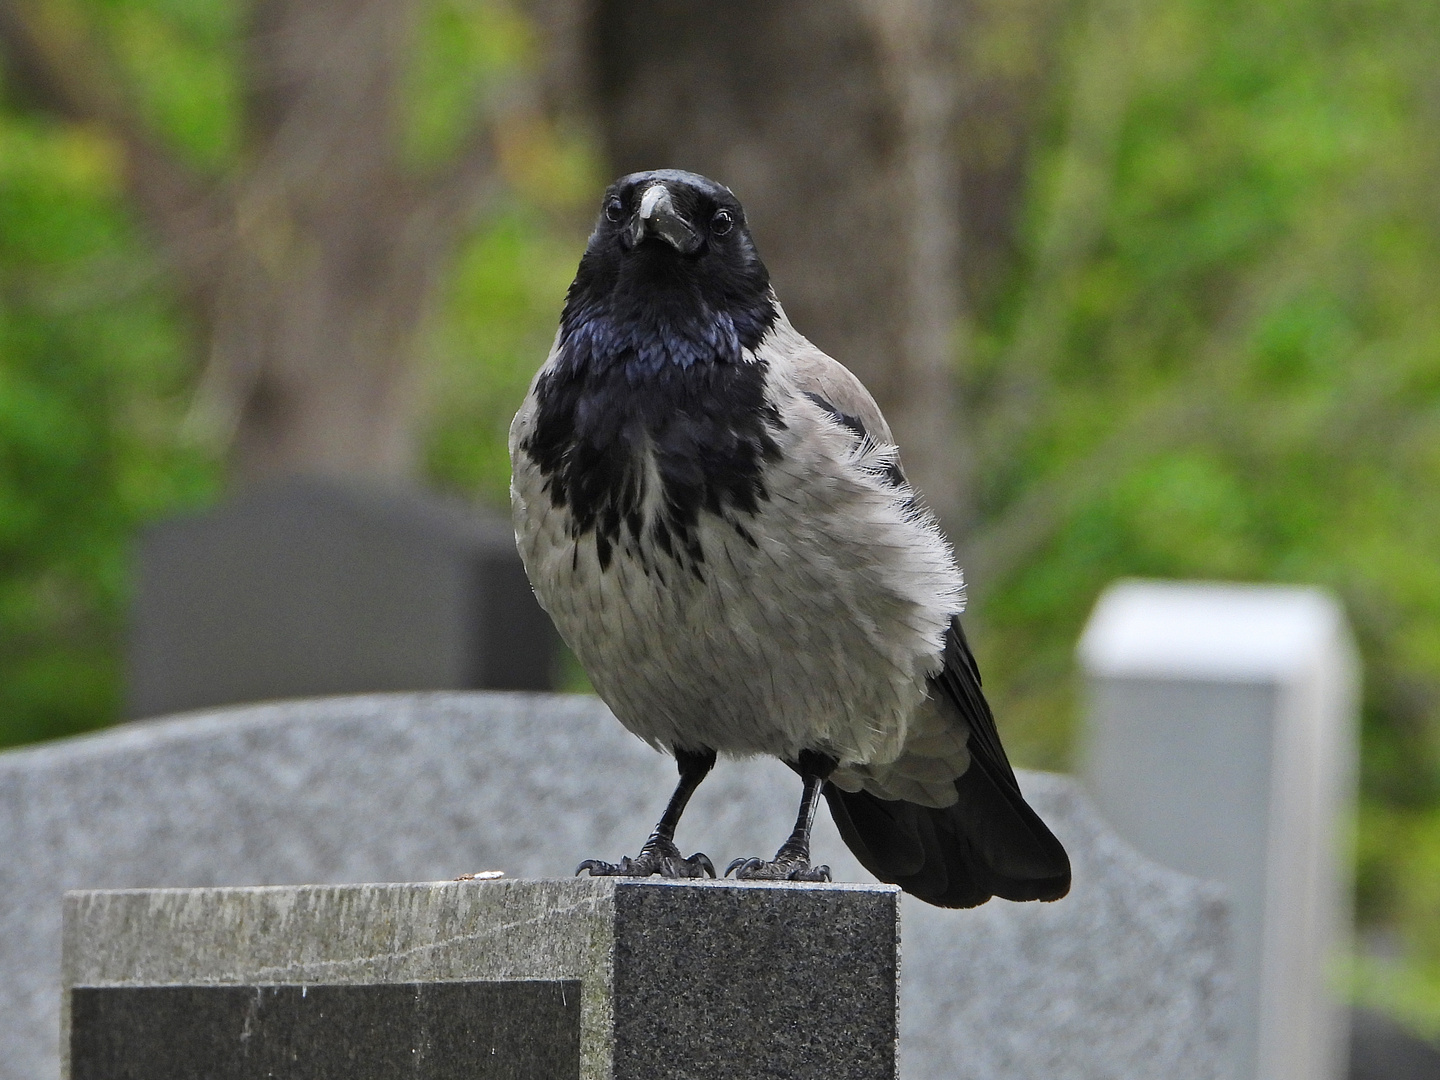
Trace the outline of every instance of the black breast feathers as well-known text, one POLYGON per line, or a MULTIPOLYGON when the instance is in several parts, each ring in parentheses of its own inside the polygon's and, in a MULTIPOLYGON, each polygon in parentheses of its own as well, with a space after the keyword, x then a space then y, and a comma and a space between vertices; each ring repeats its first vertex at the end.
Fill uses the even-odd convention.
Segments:
POLYGON ((537 408, 532 434, 520 447, 538 466, 554 506, 568 509, 576 544, 592 533, 600 568, 608 568, 618 548, 651 571, 654 556, 664 556, 702 579, 705 556, 697 528, 702 510, 716 516, 753 544, 744 522, 768 496, 762 474, 765 462, 779 456, 774 433, 783 427, 777 408, 765 398, 766 363, 746 358, 734 331, 636 341, 632 335, 616 335, 603 317, 583 322, 564 335, 556 361, 534 388, 537 408))

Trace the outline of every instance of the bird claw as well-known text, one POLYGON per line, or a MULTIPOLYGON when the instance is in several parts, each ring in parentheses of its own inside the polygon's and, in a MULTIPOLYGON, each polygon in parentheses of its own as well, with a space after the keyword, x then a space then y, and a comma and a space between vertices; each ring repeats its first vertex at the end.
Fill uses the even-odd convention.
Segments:
POLYGON ((588 872, 591 876, 646 877, 657 875, 667 879, 696 879, 705 877, 716 878, 716 872, 712 861, 703 853, 696 853, 684 859, 674 844, 652 838, 635 858, 624 856, 617 865, 596 859, 588 859, 578 865, 575 876, 588 872))
MULTIPOLYGON (((623 871, 621 866, 596 859, 588 859, 581 862, 575 870, 575 877, 587 871, 593 876, 613 876, 621 874, 623 871)), ((629 862, 628 856, 622 861, 629 862)))
POLYGON ((819 882, 828 882, 832 881, 830 868, 826 865, 812 867, 807 859, 781 853, 774 860, 766 861, 757 857, 737 858, 730 863, 725 872, 727 878, 734 872, 736 880, 757 880, 819 882))
POLYGON ((666 860, 667 866, 675 872, 664 874, 668 877, 683 878, 700 878, 707 876, 712 879, 717 876, 715 868, 709 857, 703 853, 698 852, 686 859, 672 858, 666 860))

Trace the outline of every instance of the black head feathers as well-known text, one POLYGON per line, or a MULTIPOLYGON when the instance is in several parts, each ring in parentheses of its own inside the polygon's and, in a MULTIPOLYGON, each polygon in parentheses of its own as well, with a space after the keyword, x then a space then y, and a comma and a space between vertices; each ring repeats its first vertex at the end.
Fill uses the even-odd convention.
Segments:
POLYGON ((619 362, 643 372, 660 370, 669 363, 686 368, 698 363, 740 361, 743 349, 753 349, 775 321, 776 311, 767 271, 753 244, 743 208, 727 187, 697 174, 675 170, 657 170, 626 175, 609 187, 561 317, 562 338, 570 363, 605 365, 619 362))

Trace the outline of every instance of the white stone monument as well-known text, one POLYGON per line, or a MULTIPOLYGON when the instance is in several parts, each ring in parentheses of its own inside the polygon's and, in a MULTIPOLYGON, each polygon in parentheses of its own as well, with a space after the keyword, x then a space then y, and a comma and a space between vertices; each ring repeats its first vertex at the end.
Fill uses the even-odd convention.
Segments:
POLYGON ((1082 743, 1082 774, 1101 811, 1124 838, 1161 864, 1225 884, 1232 899, 1235 988, 1231 1026, 1234 1080, 1333 1080, 1344 1072, 1347 1023, 1336 985, 1336 965, 1349 945, 1350 889, 1347 852, 1356 756, 1359 665, 1342 611, 1331 595, 1314 588, 1125 581, 1103 594, 1082 637, 1079 652, 1089 692, 1088 721, 1082 743))

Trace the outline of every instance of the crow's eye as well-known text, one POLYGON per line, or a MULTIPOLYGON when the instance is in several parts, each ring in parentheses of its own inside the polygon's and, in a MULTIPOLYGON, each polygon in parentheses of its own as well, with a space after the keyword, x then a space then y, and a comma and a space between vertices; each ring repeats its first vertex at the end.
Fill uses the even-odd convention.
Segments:
POLYGON ((722 208, 715 213, 712 219, 711 226, 712 235, 723 236, 731 231, 735 223, 734 215, 728 210, 722 208))
POLYGON ((615 223, 620 222, 624 216, 624 209, 622 203, 617 197, 607 202, 604 213, 608 221, 615 223))

